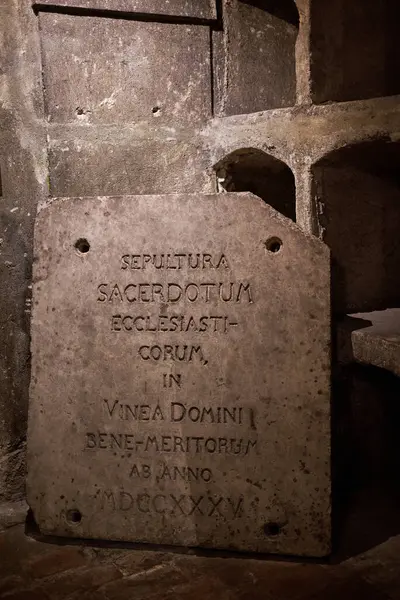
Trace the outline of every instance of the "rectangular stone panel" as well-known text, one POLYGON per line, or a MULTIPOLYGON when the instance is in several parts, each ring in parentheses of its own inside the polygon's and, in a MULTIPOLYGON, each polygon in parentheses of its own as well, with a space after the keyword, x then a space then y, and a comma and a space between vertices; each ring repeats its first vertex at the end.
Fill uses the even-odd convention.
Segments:
POLYGON ((39 16, 42 42, 43 72, 46 104, 49 120, 57 123, 103 124, 128 123, 163 126, 204 123, 211 116, 212 106, 210 54, 210 31, 208 26, 149 22, 98 17, 82 18, 71 15, 42 12, 39 16))
MULTIPOLYGON (((276 4, 275 9, 282 3, 260 2, 243 2, 235 0, 227 11, 225 25, 228 42, 225 41, 226 51, 218 56, 226 54, 223 78, 226 82, 224 109, 226 115, 231 115, 264 111, 275 108, 293 106, 296 102, 296 68, 295 51, 298 28, 295 22, 296 10, 294 2, 283 2, 284 6, 293 5, 285 21, 278 10, 268 11, 269 5, 276 4)), ((282 8, 283 15, 286 9, 282 8)))
POLYGON ((32 3, 35 6, 44 7, 56 7, 79 8, 97 10, 121 11, 126 12, 156 15, 165 15, 179 17, 189 17, 203 19, 216 19, 216 4, 215 0, 111 0, 39 0, 32 3))
POLYGON ((70 198, 54 200, 40 212, 36 222, 32 333, 32 375, 28 439, 28 500, 42 533, 63 536, 316 556, 328 555, 330 548, 330 294, 329 251, 318 239, 304 235, 298 227, 253 195, 231 194, 70 198))
POLYGON ((65 131, 61 128, 58 132, 50 131, 49 157, 51 195, 88 195, 105 194, 109 195, 132 194, 175 193, 199 191, 207 193, 214 192, 210 153, 209 149, 203 146, 200 139, 193 135, 182 140, 138 140, 132 135, 126 136, 114 130, 105 136, 97 135, 82 139, 76 131, 65 131), (57 132, 57 138, 52 137, 57 132))

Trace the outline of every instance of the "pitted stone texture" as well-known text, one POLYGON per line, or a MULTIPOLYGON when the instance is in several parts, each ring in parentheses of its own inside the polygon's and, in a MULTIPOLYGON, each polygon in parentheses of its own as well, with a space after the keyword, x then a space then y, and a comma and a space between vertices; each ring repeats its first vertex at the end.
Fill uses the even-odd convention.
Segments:
POLYGON ((18 524, 25 523, 28 511, 28 507, 24 499, 23 501, 4 503, 0 503, 0 531, 14 526, 18 524))
POLYGON ((208 26, 161 23, 96 17, 86 18, 62 14, 40 13, 39 17, 42 37, 44 82, 49 121, 61 123, 71 122, 105 124, 122 123, 156 123, 158 127, 174 123, 200 123, 211 117, 210 33, 208 26), (160 40, 162 40, 162 53, 160 54, 160 40))
POLYGON ((59 131, 52 131, 49 150, 50 181, 52 194, 59 196, 69 195, 86 196, 97 194, 115 195, 128 194, 187 193, 199 192, 210 193, 215 190, 212 183, 209 151, 198 139, 169 140, 139 140, 132 136, 121 136, 121 132, 110 131, 101 136, 91 130, 85 138, 81 131, 69 131, 67 136, 61 127, 59 131))
MULTIPOLYGON (((33 245, 33 227, 37 203, 46 197, 46 136, 42 108, 42 93, 39 44, 37 21, 29 2, 11 0, 1 4, 0 33, 1 79, 0 90, 0 340, 0 504, 22 500, 25 493, 25 443, 28 406, 28 393, 30 373, 29 362, 29 330, 31 301, 30 280, 33 245)), ((2 511, 0 507, 0 528, 2 519, 2 511)))
POLYGON ((377 311, 369 313, 360 313, 349 315, 338 326, 338 340, 339 360, 343 363, 348 363, 353 361, 387 370, 400 378, 400 309, 395 308, 382 311, 377 311))
POLYGON ((35 233, 34 310, 32 329, 32 374, 29 437, 28 499, 42 532, 58 535, 308 555, 327 555, 330 548, 330 336, 329 251, 318 239, 306 236, 293 223, 251 194, 74 198, 55 200, 39 214, 35 233))
POLYGON ((32 5, 45 7, 50 6, 59 7, 80 8, 96 10, 103 10, 118 11, 157 15, 164 15, 182 17, 188 17, 204 19, 214 19, 217 17, 215 0, 168 0, 167 2, 163 0, 37 0, 33 0, 32 5))
POLYGON ((298 13, 294 2, 276 3, 271 12, 266 8, 260 6, 269 4, 264 2, 243 2, 239 0, 228 0, 225 14, 225 72, 226 86, 222 114, 231 115, 264 111, 275 108, 293 106, 296 102, 296 72, 295 51, 298 32, 298 13))

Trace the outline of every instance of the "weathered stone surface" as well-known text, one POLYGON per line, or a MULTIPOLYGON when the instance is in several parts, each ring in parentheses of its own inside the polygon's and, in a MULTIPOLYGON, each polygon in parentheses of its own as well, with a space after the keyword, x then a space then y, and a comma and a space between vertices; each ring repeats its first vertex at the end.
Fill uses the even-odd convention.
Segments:
MULTIPOLYGON (((28 404, 30 284, 33 221, 37 204, 49 193, 46 164, 50 166, 51 195, 138 193, 166 193, 172 191, 213 191, 212 166, 237 149, 257 148, 287 163, 296 177, 296 214, 299 227, 322 237, 327 221, 318 206, 326 204, 334 216, 330 223, 331 232, 325 241, 340 258, 339 275, 349 272, 345 285, 337 285, 347 294, 357 289, 356 301, 341 305, 352 312, 400 305, 389 292, 387 273, 391 273, 390 286, 398 294, 396 253, 397 211, 395 200, 387 205, 391 192, 387 176, 366 187, 367 178, 375 177, 377 158, 382 163, 382 147, 375 144, 367 174, 354 172, 340 178, 324 167, 321 189, 313 190, 311 166, 334 149, 384 137, 398 140, 400 135, 400 106, 397 97, 374 97, 380 94, 397 93, 399 80, 396 65, 398 50, 394 0, 380 3, 364 0, 347 3, 340 0, 326 4, 297 0, 301 21, 296 47, 297 107, 213 120, 206 129, 181 131, 178 119, 159 128, 162 110, 136 130, 129 119, 119 119, 119 128, 107 125, 119 115, 100 115, 97 123, 89 121, 90 113, 75 114, 67 103, 68 115, 59 117, 63 124, 49 123, 43 107, 42 63, 39 22, 29 0, 8 0, 2 3, 0 26, 0 164, 2 191, 1 205, 0 320, 0 502, 22 498, 24 491, 26 417, 28 404), (158 144, 158 135, 162 130, 174 140, 180 131, 182 146, 177 140, 178 161, 172 145, 158 144), (331 103, 309 106, 312 86, 314 101, 358 99, 354 102, 331 103), (204 166, 196 147, 208 147, 204 166), (386 215, 391 226, 389 233, 381 227, 386 215), (382 22, 384 3, 389 9, 387 23, 382 22), (364 211, 362 199, 367 196, 370 207, 364 211), (105 129, 113 142, 104 144, 105 129), (48 164, 46 136, 50 141, 48 164), (72 120, 76 131, 68 130, 72 120), (375 229, 368 229, 376 219, 375 229)), ((266 73, 268 42, 281 39, 283 62, 289 47, 278 22, 276 30, 257 38, 251 28, 264 31, 255 18, 246 31, 241 20, 226 14, 234 3, 225 2, 225 27, 213 32, 214 114, 224 114, 228 95, 247 110, 259 109, 260 73, 266 73), (240 64, 239 77, 236 68, 233 46, 240 64), (227 35, 230 16, 234 30, 227 35), (240 39, 248 53, 241 51, 240 39)), ((167 47, 161 29, 154 50, 161 61, 167 47)), ((164 10, 167 3, 148 0, 141 10, 164 10)), ((367 434, 376 457, 376 420, 367 434)), ((362 388, 359 398, 359 416, 370 401, 362 388)), ((271 93, 289 78, 279 72, 271 93)), ((193 64, 179 62, 183 80, 193 64)), ((160 21, 178 21, 182 14, 153 19, 160 21)), ((98 100, 96 87, 84 98, 98 100)), ((58 50, 60 71, 65 71, 62 52, 58 50)), ((384 397, 374 389, 377 404, 384 397)), ((87 16, 75 17, 77 21, 89 21, 87 16)), ((89 29, 79 28, 83 38, 89 29)), ((357 146, 353 157, 359 162, 357 146)), ((344 168, 350 157, 343 156, 344 168)), ((86 78, 75 79, 80 86, 86 78)), ((198 0, 191 9, 202 6, 198 0)), ((60 46, 68 42, 60 37, 60 46)), ((252 0, 252 5, 266 3, 252 0)))
POLYGON ((362 364, 375 366, 387 370, 400 377, 400 309, 390 309, 383 311, 377 311, 370 313, 360 313, 351 315, 340 323, 338 327, 339 351, 339 360, 344 363, 356 361, 362 364))
MULTIPOLYGON (((43 118, 39 43, 37 20, 29 3, 18 0, 12 0, 1 5, 0 33, 0 280, 0 505, 14 501, 18 502, 24 497, 25 471, 25 443, 30 372, 29 367, 29 329, 31 293, 29 289, 33 246, 33 227, 37 204, 46 194, 46 133, 43 118)), ((2 519, 2 511, 0 507, 0 527, 2 519)))
POLYGON ((312 555, 328 554, 330 546, 330 450, 329 398, 330 366, 329 251, 319 240, 304 235, 293 223, 251 194, 111 197, 59 199, 40 212, 36 226, 32 347, 33 363, 29 439, 28 497, 42 532, 62 535, 312 555))
POLYGON ((156 123, 158 127, 175 123, 200 123, 211 117, 211 103, 210 31, 208 26, 161 23, 94 17, 84 18, 62 14, 40 13, 39 17, 42 37, 45 93, 49 119, 54 122, 107 123, 156 123))
POLYGON ((49 146, 49 164, 51 171, 50 181, 52 194, 58 196, 72 195, 76 196, 137 194, 212 192, 216 190, 212 184, 209 150, 196 139, 152 140, 139 140, 133 136, 121 135, 113 129, 101 136, 97 134, 79 137, 80 131, 65 131, 60 126, 60 131, 53 131, 49 146), (115 136, 119 136, 117 144, 115 136))
POLYGON ((24 500, 18 502, 0 503, 0 531, 14 526, 25 522, 28 510, 28 506, 24 500))
POLYGON ((53 6, 99 10, 119 11, 145 14, 164 15, 210 19, 216 19, 216 4, 215 0, 171 0, 167 1, 159 0, 36 0, 31 3, 36 6, 53 6))
POLYGON ((224 29, 226 56, 222 53, 219 58, 225 62, 225 87, 221 113, 230 115, 263 111, 279 107, 293 106, 296 102, 296 70, 295 53, 299 16, 295 3, 291 0, 275 3, 254 1, 226 0, 226 5, 224 29))

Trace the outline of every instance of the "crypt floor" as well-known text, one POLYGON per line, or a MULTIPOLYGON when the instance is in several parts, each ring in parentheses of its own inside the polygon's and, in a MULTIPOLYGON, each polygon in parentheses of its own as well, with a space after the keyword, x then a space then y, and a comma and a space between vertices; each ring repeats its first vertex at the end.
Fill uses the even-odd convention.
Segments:
POLYGON ((41 537, 32 525, 19 524, 10 526, 0 534, 0 598, 7 600, 259 600, 400 600, 400 535, 391 535, 399 532, 397 503, 388 502, 387 497, 372 492, 363 496, 368 502, 361 500, 357 503, 357 511, 347 515, 333 557, 325 562, 288 560, 187 550, 168 551, 164 548, 140 547, 123 548, 116 544, 93 544, 41 537))

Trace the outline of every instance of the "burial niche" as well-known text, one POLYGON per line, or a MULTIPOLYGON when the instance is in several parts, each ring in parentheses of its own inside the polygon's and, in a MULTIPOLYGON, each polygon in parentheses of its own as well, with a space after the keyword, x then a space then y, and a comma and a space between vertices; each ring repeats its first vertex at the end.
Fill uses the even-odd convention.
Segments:
POLYGON ((400 159, 400 144, 380 141, 357 144, 334 151, 323 158, 313 168, 314 192, 319 209, 319 223, 324 240, 331 249, 333 262, 333 309, 340 313, 376 310, 400 306, 400 288, 398 284, 398 276, 400 261, 400 178, 398 170, 400 159))
POLYGON ((227 115, 250 113, 294 105, 296 100, 296 84, 295 49, 299 26, 299 15, 294 0, 237 0, 227 9, 226 20, 226 35, 228 52, 226 68, 226 82, 227 82, 225 111, 227 115))
POLYGON ((258 149, 251 148, 237 150, 233 152, 215 166, 220 187, 229 192, 250 192, 260 197, 273 208, 294 221, 296 220, 296 194, 295 179, 292 171, 284 162, 258 149))
POLYGON ((312 2, 311 15, 312 30, 311 35, 311 47, 312 57, 311 68, 313 92, 313 101, 318 103, 328 101, 347 101, 400 94, 400 74, 398 66, 400 59, 400 46, 398 42, 398 25, 400 14, 399 0, 330 0, 329 2, 312 2))

